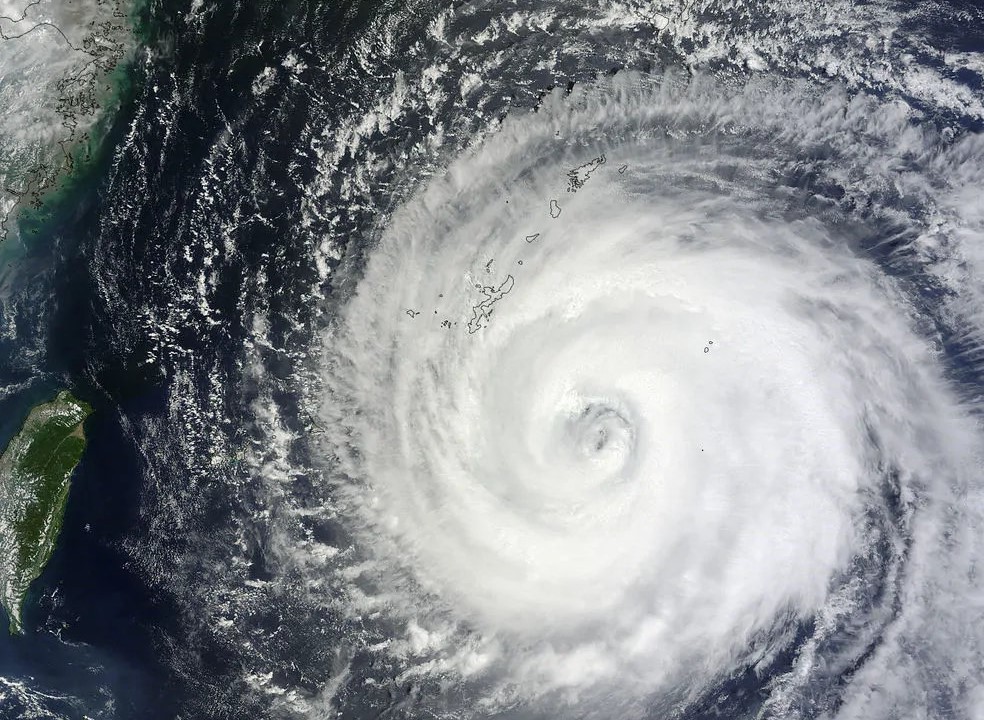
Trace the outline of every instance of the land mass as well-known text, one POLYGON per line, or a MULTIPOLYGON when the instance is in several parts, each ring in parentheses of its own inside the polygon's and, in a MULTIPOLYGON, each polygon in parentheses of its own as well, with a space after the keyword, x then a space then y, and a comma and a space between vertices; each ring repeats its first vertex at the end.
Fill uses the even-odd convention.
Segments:
POLYGON ((91 406, 63 390, 53 401, 39 405, 32 409, 18 434, 12 439, 0 458, 0 602, 8 615, 10 634, 23 633, 22 610, 29 586, 39 576, 52 555, 62 525, 72 475, 83 454, 86 443, 82 425, 92 411, 91 406))
POLYGON ((46 196, 58 189, 59 181, 90 162, 98 149, 125 79, 119 71, 135 46, 134 26, 129 16, 135 6, 131 0, 9 0, 0 4, 0 101, 5 109, 0 117, 0 243, 16 228, 15 216, 20 207, 40 211, 46 196))
POLYGON ((606 163, 606 156, 603 154, 571 170, 567 173, 568 181, 568 186, 567 191, 571 193, 575 193, 584 186, 594 172, 602 165, 606 163))
POLYGON ((510 274, 498 287, 477 285, 484 299, 472 308, 472 317, 468 323, 468 334, 473 334, 488 324, 493 312, 493 306, 514 288, 514 277, 510 274))

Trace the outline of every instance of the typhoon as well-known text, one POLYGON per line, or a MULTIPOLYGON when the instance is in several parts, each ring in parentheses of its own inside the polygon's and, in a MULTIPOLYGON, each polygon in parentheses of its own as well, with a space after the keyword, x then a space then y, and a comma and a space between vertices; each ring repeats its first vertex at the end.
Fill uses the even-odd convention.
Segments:
POLYGON ((87 250, 108 335, 106 365, 129 362, 165 389, 156 406, 131 409, 126 425, 146 469, 140 519, 126 543, 146 582, 183 609, 159 645, 189 717, 349 717, 664 720, 714 718, 984 719, 984 363, 984 15, 974 6, 774 2, 508 2, 279 8, 234 3, 236 48, 213 53, 227 16, 199 1, 170 18, 176 30, 117 150, 97 237, 87 250))
MULTIPOLYGON (((910 188, 893 188, 881 156, 900 157, 939 139, 906 129, 906 115, 832 92, 816 96, 766 82, 729 92, 712 81, 631 76, 543 106, 536 116, 505 124, 492 139, 457 161, 388 219, 355 292, 324 341, 323 440, 343 518, 367 556, 357 571, 374 590, 357 598, 356 609, 394 615, 407 630, 386 648, 406 660, 408 676, 460 678, 481 686, 477 707, 491 711, 523 701, 561 703, 566 717, 670 717, 738 672, 766 673, 795 642, 801 644, 788 670, 772 679, 764 714, 789 717, 807 694, 827 701, 844 668, 855 669, 855 682, 837 690, 843 717, 897 717, 913 699, 908 683, 873 690, 864 679, 939 668, 973 667, 980 639, 956 609, 972 586, 973 537, 945 556, 949 523, 979 527, 980 498, 972 489, 980 459, 977 426, 942 374, 933 345, 918 333, 918 289, 880 270, 864 250, 898 239, 897 219, 878 207, 850 213, 795 186, 804 171, 828 178, 850 172, 869 193, 898 192, 928 201, 932 180, 922 177, 910 188), (577 191, 565 192, 566 170, 592 154, 606 160, 577 191), (879 648, 876 638, 889 631, 899 638, 879 648)), ((959 174, 971 145, 938 162, 959 174)))

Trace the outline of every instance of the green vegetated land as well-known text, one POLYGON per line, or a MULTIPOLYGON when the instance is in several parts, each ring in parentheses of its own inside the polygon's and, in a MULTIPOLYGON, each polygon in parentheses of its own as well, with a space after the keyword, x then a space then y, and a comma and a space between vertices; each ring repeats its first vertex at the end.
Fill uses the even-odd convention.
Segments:
POLYGON ((21 617, 25 596, 30 585, 40 574, 51 556, 62 525, 72 474, 81 458, 86 444, 82 425, 93 410, 88 404, 64 390, 52 401, 33 408, 19 433, 13 438, 0 458, 0 600, 10 620, 10 633, 15 634, 23 632, 21 617))

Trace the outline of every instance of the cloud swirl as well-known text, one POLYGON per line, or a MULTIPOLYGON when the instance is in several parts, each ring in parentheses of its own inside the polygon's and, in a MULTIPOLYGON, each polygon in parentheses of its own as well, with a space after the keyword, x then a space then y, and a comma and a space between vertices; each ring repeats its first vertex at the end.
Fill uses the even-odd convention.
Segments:
POLYGON ((343 570, 350 614, 385 618, 398 636, 378 649, 405 664, 405 676, 466 686, 479 713, 531 708, 568 717, 680 716, 741 673, 786 669, 768 685, 762 713, 797 717, 807 697, 847 717, 891 717, 919 692, 944 693, 949 708, 973 707, 973 663, 981 661, 980 631, 968 629, 980 516, 980 430, 971 408, 954 388, 924 311, 929 280, 904 276, 895 259, 932 251, 925 227, 935 217, 981 239, 966 192, 984 158, 984 146, 973 137, 961 142, 913 126, 906 108, 889 102, 769 80, 734 87, 709 79, 624 75, 588 90, 550 97, 537 113, 511 117, 386 218, 355 290, 324 340, 319 389, 323 455, 359 560, 343 570), (892 668, 909 665, 906 683, 884 682, 892 668))

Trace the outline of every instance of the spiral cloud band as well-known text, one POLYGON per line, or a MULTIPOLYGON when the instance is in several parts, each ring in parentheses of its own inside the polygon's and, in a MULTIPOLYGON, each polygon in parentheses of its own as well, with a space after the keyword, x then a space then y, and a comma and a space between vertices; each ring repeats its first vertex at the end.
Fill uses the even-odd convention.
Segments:
POLYGON ((791 717, 807 691, 821 709, 861 717, 889 717, 913 692, 946 692, 950 708, 971 708, 977 633, 951 601, 964 592, 979 539, 953 536, 947 522, 979 529, 979 429, 949 384, 919 308, 921 290, 891 273, 886 238, 913 252, 919 225, 932 213, 960 212, 945 173, 981 160, 981 145, 946 146, 939 136, 914 133, 902 108, 779 84, 730 89, 710 80, 620 78, 585 92, 553 97, 535 114, 510 119, 387 218, 357 288, 325 342, 321 416, 343 523, 351 530, 360 559, 348 568, 350 613, 384 618, 397 636, 378 649, 405 664, 405 676, 470 687, 476 713, 531 707, 569 717, 674 715, 728 679, 787 659, 788 670, 766 693, 765 711, 791 717), (864 673, 917 661, 952 672, 945 680, 909 673, 906 683, 867 685, 864 673), (917 176, 898 166, 898 157, 933 156, 936 169, 917 176), (847 668, 856 669, 851 686, 834 702, 831 687, 847 668), (899 194, 911 199, 905 212, 887 208, 899 194))

